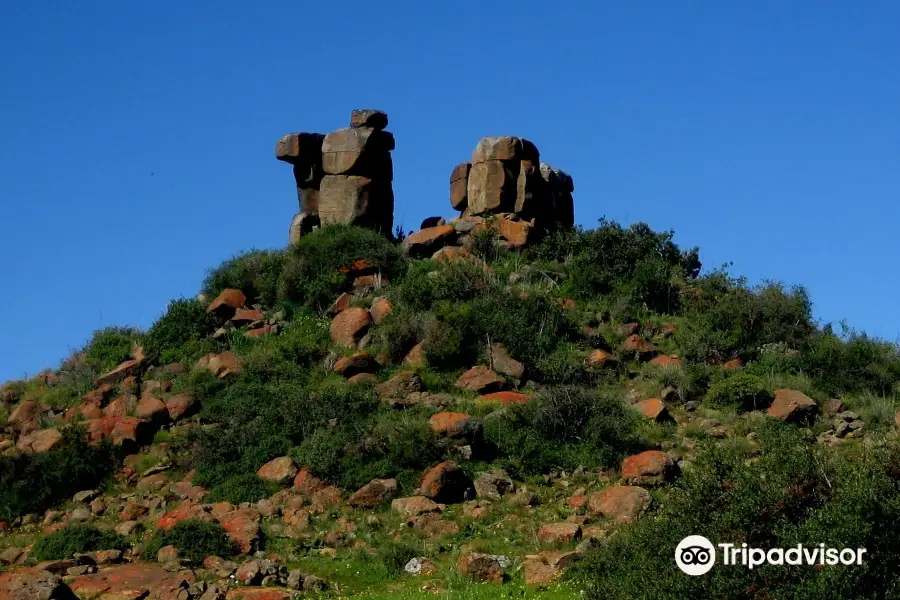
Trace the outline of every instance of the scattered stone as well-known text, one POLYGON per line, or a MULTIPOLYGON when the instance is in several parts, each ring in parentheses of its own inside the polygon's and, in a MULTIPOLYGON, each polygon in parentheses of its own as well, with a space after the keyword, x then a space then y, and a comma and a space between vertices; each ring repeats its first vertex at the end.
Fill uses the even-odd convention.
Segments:
POLYGON ((452 503, 461 502, 469 497, 474 485, 472 481, 454 461, 446 461, 428 470, 424 474, 419 487, 420 494, 437 502, 444 503, 452 503))
POLYGON ((594 349, 588 356, 586 360, 586 365, 597 367, 603 367, 617 363, 617 359, 610 353, 600 349, 594 349))
POLYGON ((439 571, 437 566, 431 559, 423 557, 413 557, 404 567, 404 571, 410 575, 430 577, 436 575, 439 571))
POLYGON ((457 387, 477 393, 482 395, 501 390, 505 385, 505 380, 489 368, 484 366, 476 366, 462 374, 456 383, 457 387))
POLYGON ((656 398, 651 398, 637 403, 634 406, 641 414, 652 421, 659 423, 673 421, 667 409, 661 400, 656 398))
POLYGON ((261 479, 284 485, 291 483, 298 474, 298 468, 290 457, 285 456, 274 459, 262 466, 257 472, 257 476, 261 479))
POLYGON ((0 598, 7 600, 60 600, 71 598, 71 592, 59 576, 48 571, 35 567, 17 569, 0 574, 0 598))
POLYGON ((403 244, 404 249, 413 257, 428 257, 438 250, 446 246, 450 246, 455 243, 456 235, 456 229, 451 225, 442 225, 423 229, 410 235, 404 239, 403 244))
POLYGON ((614 519, 617 523, 630 523, 640 516, 651 504, 651 497, 648 491, 642 487, 632 486, 614 486, 592 495, 588 498, 588 507, 591 512, 614 519))
POLYGON ((358 341, 363 337, 372 323, 372 320, 368 310, 358 307, 352 307, 343 311, 335 317, 331 324, 330 331, 331 340, 336 344, 347 346, 355 346, 358 341))
POLYGON ((541 542, 554 544, 574 542, 581 538, 582 532, 580 525, 573 523, 552 523, 542 525, 538 531, 538 538, 541 542))
POLYGON ((349 356, 341 357, 334 365, 333 371, 347 378, 363 373, 374 373, 379 367, 377 361, 367 352, 357 352, 349 356))
POLYGON ((396 493, 398 488, 396 479, 374 479, 358 490, 348 498, 347 504, 355 508, 374 508, 386 501, 392 499, 396 493))
POLYGON ((678 475, 679 470, 673 457, 661 451, 651 450, 627 458, 622 462, 621 469, 622 477, 629 485, 646 486, 659 485, 670 481, 678 475))
POLYGON ((458 562, 458 569, 460 574, 472 580, 481 582, 502 583, 506 575, 506 571, 512 563, 507 556, 501 555, 490 555, 484 554, 472 553, 463 555, 458 562))
POLYGON ((475 490, 478 498, 487 498, 496 500, 500 500, 502 496, 515 492, 516 488, 515 484, 506 472, 501 469, 493 469, 488 472, 480 474, 474 483, 475 490))
POLYGON ((659 355, 650 360, 650 364, 652 364, 664 368, 680 368, 682 365, 682 360, 674 356, 664 355, 659 355))
POLYGON ((520 362, 514 359, 510 356, 506 347, 498 343, 494 343, 490 345, 489 352, 491 367, 499 373, 506 375, 515 380, 519 381, 523 379, 525 375, 525 366, 520 362))
POLYGON ((197 365, 198 368, 207 369, 213 372, 219 378, 223 378, 241 372, 241 359, 230 351, 227 351, 219 354, 213 353, 206 355, 200 359, 197 365))
POLYGON ((429 498, 422 496, 414 496, 410 497, 393 499, 391 506, 392 510, 408 517, 417 516, 430 513, 440 513, 442 509, 439 505, 429 498))
POLYGON ((767 410, 767 414, 789 423, 802 423, 809 422, 814 419, 818 409, 818 405, 811 399, 798 390, 780 389, 775 392, 775 398, 771 405, 767 410))
POLYGON ((375 325, 380 325, 393 311, 393 306, 390 300, 386 297, 379 297, 374 300, 370 308, 370 314, 375 325))
POLYGON ((246 297, 240 290, 228 288, 222 291, 209 305, 206 309, 208 313, 213 313, 220 319, 224 321, 228 320, 235 316, 236 312, 240 309, 244 308, 246 304, 246 297))
POLYGON ((425 385, 420 375, 413 371, 401 371, 385 382, 376 386, 376 390, 383 396, 394 397, 403 397, 415 392, 421 392, 425 390, 425 385))

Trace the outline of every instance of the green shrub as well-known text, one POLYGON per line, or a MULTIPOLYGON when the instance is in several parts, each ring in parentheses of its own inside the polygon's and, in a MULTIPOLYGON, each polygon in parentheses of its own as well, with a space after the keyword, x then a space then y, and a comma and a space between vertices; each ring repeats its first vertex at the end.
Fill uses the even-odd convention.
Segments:
POLYGON ((32 513, 40 513, 62 501, 66 500, 79 491, 96 487, 112 474, 118 463, 112 447, 105 443, 95 446, 89 445, 83 429, 71 425, 63 430, 63 439, 50 451, 36 455, 0 456, 0 520, 11 521, 17 516, 32 513))
POLYGON ((427 311, 436 304, 443 301, 454 303, 465 302, 479 295, 491 283, 493 276, 480 264, 474 261, 454 261, 444 264, 429 260, 421 260, 413 263, 406 275, 392 291, 391 295, 397 305, 416 311, 427 311))
POLYGON ((707 399, 714 405, 742 410, 753 410, 764 408, 771 403, 772 397, 767 389, 763 380, 755 375, 744 373, 736 373, 721 380, 712 385, 707 394, 707 399))
POLYGON ((698 458, 651 514, 623 529, 586 556, 579 568, 591 599, 665 600, 687 598, 789 598, 807 600, 826 598, 894 598, 896 569, 900 564, 900 549, 892 528, 900 514, 900 496, 892 471, 900 456, 893 445, 873 452, 861 448, 848 458, 841 458, 837 451, 807 442, 796 428, 767 420, 758 432, 759 452, 739 443, 706 444, 699 448, 698 458), (810 549, 822 543, 835 548, 867 548, 863 566, 818 569, 809 567, 764 566, 753 569, 717 565, 703 577, 684 576, 673 560, 674 547, 687 535, 701 535, 716 543, 736 543, 758 548, 791 548, 801 543, 810 549))
POLYGON ((148 355, 156 356, 161 364, 173 362, 187 362, 203 349, 204 338, 211 334, 216 326, 215 317, 207 312, 205 306, 196 299, 181 299, 172 301, 168 306, 166 313, 149 328, 144 339, 144 348, 148 355))
POLYGON ((59 560, 71 558, 74 554, 90 552, 101 550, 125 550, 128 542, 114 532, 101 530, 91 524, 73 523, 46 536, 39 537, 32 548, 30 556, 38 561, 59 560))
POLYGON ((132 328, 108 327, 94 333, 84 350, 87 363, 98 373, 105 373, 111 370, 119 364, 130 358, 133 345, 140 342, 141 334, 138 330, 132 328))
POLYGON ((208 272, 202 286, 202 291, 212 300, 224 290, 229 288, 242 290, 249 304, 259 303, 268 307, 273 307, 277 301, 278 284, 284 267, 286 252, 281 250, 251 250, 227 260, 215 269, 208 272))
POLYGON ((262 480, 254 473, 231 476, 212 488, 204 500, 209 503, 226 502, 236 505, 246 502, 255 503, 262 499, 269 498, 281 489, 277 483, 262 480))
POLYGON ((471 234, 471 245, 470 250, 476 256, 484 260, 492 260, 497 258, 499 254, 499 234, 494 228, 486 228, 479 231, 476 231, 471 234))
POLYGON ((798 359, 800 368, 817 382, 824 391, 832 395, 868 391, 881 395, 893 394, 900 380, 900 351, 896 345, 871 338, 863 334, 850 330, 843 339, 833 334, 821 333, 812 337, 798 359))
POLYGON ((410 489, 414 488, 421 471, 440 459, 441 452, 423 414, 411 410, 399 415, 390 409, 382 408, 377 412, 359 421, 344 420, 337 427, 318 428, 298 447, 290 453, 295 462, 308 466, 318 476, 337 483, 346 489, 357 489, 374 478, 396 477, 401 485, 410 489))
POLYGON ((392 281, 400 276, 405 269, 405 258, 399 246, 378 233, 364 228, 340 225, 334 225, 321 228, 304 237, 290 248, 286 257, 282 276, 279 286, 279 298, 318 310, 326 308, 334 300, 337 293, 347 285, 347 270, 362 264, 392 281))
POLYGON ((162 547, 172 545, 178 550, 179 558, 185 559, 194 564, 201 564, 207 556, 216 556, 226 558, 236 554, 238 550, 228 537, 221 525, 194 519, 190 519, 178 523, 169 530, 158 530, 147 543, 145 549, 145 554, 154 557, 162 547))
POLYGON ((788 290, 775 282, 752 288, 748 287, 745 278, 732 278, 720 271, 699 279, 691 292, 683 296, 683 313, 686 317, 673 337, 686 358, 695 362, 723 361, 742 354, 753 356, 768 344, 783 344, 788 348, 801 348, 814 329, 812 321, 810 300, 806 290, 799 286, 788 290))
POLYGON ((644 444, 640 429, 642 425, 638 415, 617 398, 593 393, 583 388, 561 386, 544 390, 537 399, 526 404, 510 406, 498 415, 491 415, 485 419, 485 440, 494 447, 504 466, 520 476, 546 473, 553 469, 572 469, 580 465, 590 468, 607 467, 617 464, 624 456, 641 448, 644 444))

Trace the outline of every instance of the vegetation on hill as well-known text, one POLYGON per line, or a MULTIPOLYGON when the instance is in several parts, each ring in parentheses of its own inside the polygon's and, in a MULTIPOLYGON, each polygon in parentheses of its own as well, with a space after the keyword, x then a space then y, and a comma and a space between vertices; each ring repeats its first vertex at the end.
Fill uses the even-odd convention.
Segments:
MULTIPOLYGON (((880 598, 900 594, 900 548, 890 532, 900 513, 900 447, 895 422, 900 365, 897 345, 815 322, 806 290, 772 283, 756 286, 723 270, 702 272, 698 249, 680 249, 670 232, 655 232, 643 223, 627 227, 603 219, 596 229, 559 232, 520 253, 504 251, 491 234, 475 235, 470 258, 410 259, 397 243, 371 231, 341 225, 319 229, 284 251, 253 251, 235 256, 208 273, 201 289, 207 300, 176 299, 146 332, 116 328, 102 330, 53 377, 8 384, 4 389, 18 403, 32 399, 54 409, 41 414, 41 426, 56 425, 62 411, 79 405, 94 379, 128 359, 138 344, 156 369, 151 378, 172 383, 171 394, 189 394, 200 406, 198 416, 162 432, 172 472, 207 490, 204 502, 254 503, 277 495, 290 481, 273 482, 256 474, 273 458, 288 457, 323 483, 352 492, 374 479, 397 479, 398 496, 414 496, 426 469, 448 459, 458 463, 467 478, 498 468, 527 489, 540 489, 545 504, 505 505, 492 530, 450 508, 463 527, 437 547, 405 529, 387 530, 385 514, 360 521, 358 536, 388 544, 392 551, 370 554, 335 544, 365 574, 395 581, 408 560, 427 550, 439 558, 479 544, 495 553, 542 549, 503 528, 513 520, 549 519, 605 528, 560 589, 584 589, 588 598, 880 598), (705 577, 683 576, 672 559, 676 544, 688 534, 766 548, 808 544, 868 548, 868 560, 863 567, 715 569, 705 577), (650 487, 647 513, 626 524, 596 515, 564 497, 580 487, 586 495, 616 483, 622 460, 647 450, 663 450, 676 458, 681 476, 650 487), (328 309, 343 292, 351 292, 350 307, 371 307, 374 297, 384 297, 393 309, 369 329, 361 345, 380 363, 368 371, 377 377, 357 383, 334 371, 337 362, 357 351, 332 342, 328 309), (251 337, 205 307, 225 289, 236 289, 278 323, 276 332, 251 337), (457 386, 459 376, 475 365, 493 366, 503 387, 522 393, 521 402, 503 404, 457 386), (783 389, 798 390, 816 402, 818 418, 798 424, 763 415, 783 389), (463 440, 436 429, 430 419, 442 410, 463 413, 477 423, 463 440), (202 356, 230 351, 242 362, 240 372, 224 377, 194 366, 202 356), (412 400, 382 387, 400 372, 417 372, 421 393, 412 400), (658 397, 668 412, 649 415, 632 404, 658 397), (500 369, 497 346, 522 369, 500 369), (845 418, 825 410, 829 401, 853 411, 845 418), (573 489, 552 486, 571 479, 573 489), (159 369, 178 362, 186 369, 159 369)), ((78 423, 63 428, 63 440, 47 453, 0 455, 0 520, 9 521, 62 504, 80 490, 110 485, 120 459, 109 444, 90 445, 78 423)), ((190 520, 146 540, 149 552, 170 544, 195 565, 212 553, 227 558, 237 552, 219 525, 190 520)), ((35 555, 52 558, 97 547, 99 532, 70 526, 43 540, 35 555)), ((319 536, 285 541, 276 527, 263 538, 268 551, 313 557, 329 541, 319 536)), ((341 512, 320 512, 333 523, 341 512)))

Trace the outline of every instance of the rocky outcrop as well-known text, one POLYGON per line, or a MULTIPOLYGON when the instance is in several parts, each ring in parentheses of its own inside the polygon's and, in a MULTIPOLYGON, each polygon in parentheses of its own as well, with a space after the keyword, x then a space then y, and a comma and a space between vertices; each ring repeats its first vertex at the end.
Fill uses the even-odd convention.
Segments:
POLYGON ((296 133, 285 135, 276 143, 275 154, 277 159, 292 164, 300 211, 292 220, 289 236, 291 244, 320 225, 341 223, 364 226, 389 234, 393 226, 393 167, 390 153, 395 145, 393 135, 384 130, 388 123, 387 113, 376 110, 355 110, 351 112, 350 127, 327 134, 313 133, 296 133))

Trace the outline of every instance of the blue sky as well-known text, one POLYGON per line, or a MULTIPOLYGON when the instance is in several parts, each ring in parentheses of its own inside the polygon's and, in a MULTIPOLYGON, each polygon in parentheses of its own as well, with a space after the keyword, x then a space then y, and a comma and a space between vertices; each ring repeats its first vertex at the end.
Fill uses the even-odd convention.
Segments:
POLYGON ((646 2, 377 2, 36 2, 5 2, 0 10, 0 263, 4 316, 0 332, 0 381, 54 365, 99 327, 115 324, 148 327, 171 298, 196 294, 205 270, 242 249, 281 247, 296 205, 290 168, 273 159, 274 140, 287 131, 330 131, 347 125, 352 107, 376 107, 388 111, 395 139, 396 221, 412 229, 427 215, 449 215, 448 175, 484 135, 513 134, 535 141, 544 160, 574 175, 577 223, 591 227, 602 215, 627 223, 644 220, 657 229, 675 229, 678 244, 699 247, 706 267, 732 261, 737 274, 804 284, 811 291, 817 317, 827 322, 847 318, 853 326, 894 341, 900 331, 900 284, 896 232, 900 219, 900 2, 646 2))

